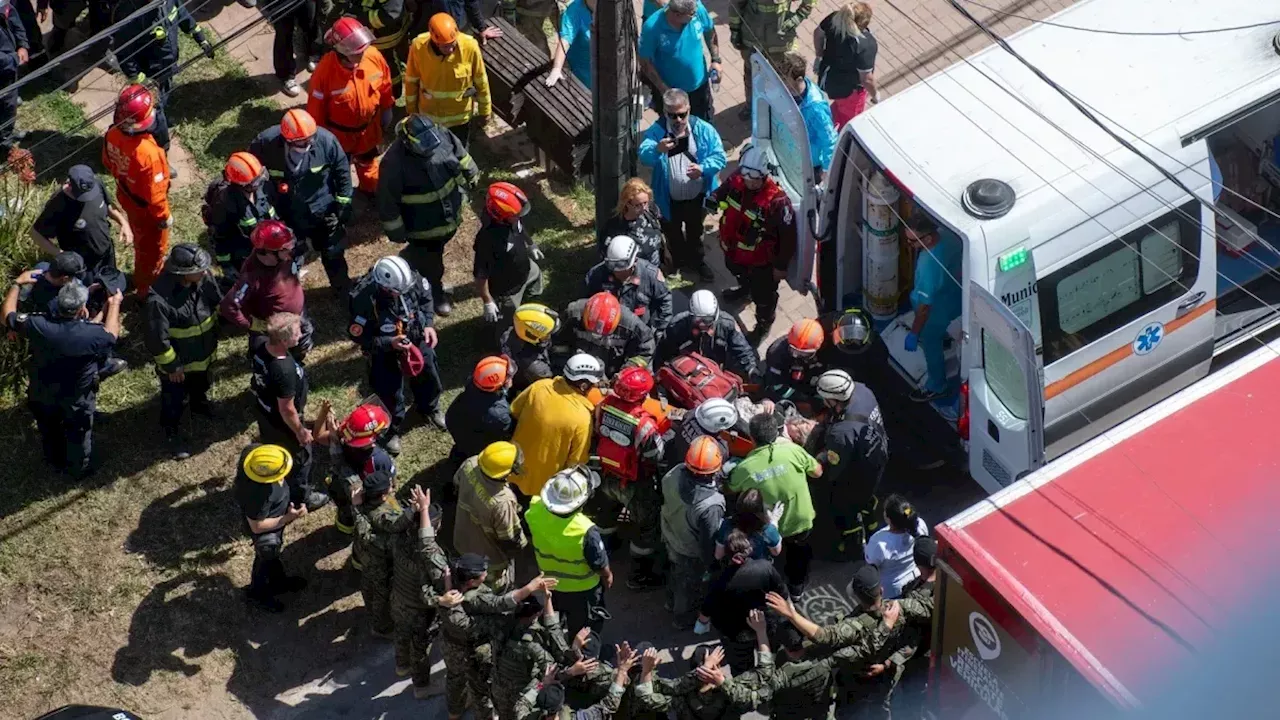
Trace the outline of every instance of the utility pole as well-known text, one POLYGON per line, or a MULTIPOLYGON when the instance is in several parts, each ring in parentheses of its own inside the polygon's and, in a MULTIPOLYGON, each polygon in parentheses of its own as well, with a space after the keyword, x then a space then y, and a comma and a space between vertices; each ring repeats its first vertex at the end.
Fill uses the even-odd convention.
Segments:
POLYGON ((623 183, 636 173, 636 139, 634 95, 637 84, 636 53, 637 47, 635 10, 631 0, 596 0, 592 34, 593 100, 593 174, 596 204, 596 226, 598 234, 615 210, 623 183))

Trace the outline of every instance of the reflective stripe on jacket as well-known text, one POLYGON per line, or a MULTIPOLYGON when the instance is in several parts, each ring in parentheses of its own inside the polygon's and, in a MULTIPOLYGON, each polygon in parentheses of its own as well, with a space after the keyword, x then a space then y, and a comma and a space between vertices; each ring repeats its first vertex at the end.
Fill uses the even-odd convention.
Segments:
POLYGON ((490 91, 483 58, 478 42, 469 35, 459 32, 457 46, 452 54, 443 57, 431 43, 429 34, 423 33, 413 41, 408 57, 404 77, 404 95, 407 113, 426 115, 439 125, 450 127, 465 124, 474 116, 488 117, 492 112, 490 91))
POLYGON ((566 518, 552 514, 542 502, 540 497, 534 496, 531 501, 525 517, 530 529, 536 557, 540 569, 546 576, 558 579, 557 592, 580 592, 592 589, 599 584, 600 578, 596 571, 592 570, 585 558, 586 534, 595 524, 580 511, 566 518))

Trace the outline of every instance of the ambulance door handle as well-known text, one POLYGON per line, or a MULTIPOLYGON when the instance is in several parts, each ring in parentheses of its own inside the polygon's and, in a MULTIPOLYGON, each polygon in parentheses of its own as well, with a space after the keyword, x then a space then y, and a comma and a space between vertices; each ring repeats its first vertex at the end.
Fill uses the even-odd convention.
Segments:
POLYGON ((1181 317, 1189 312, 1203 301, 1206 296, 1206 291, 1201 291, 1194 294, 1186 300, 1182 302, 1178 305, 1175 317, 1181 317))

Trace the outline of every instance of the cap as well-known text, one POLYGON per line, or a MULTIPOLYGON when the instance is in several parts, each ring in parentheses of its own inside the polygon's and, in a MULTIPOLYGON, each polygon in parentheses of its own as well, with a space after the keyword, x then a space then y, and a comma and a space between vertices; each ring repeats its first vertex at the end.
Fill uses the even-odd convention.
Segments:
POLYGON ((363 478, 362 482, 364 493, 371 496, 381 496, 386 494, 390 490, 392 482, 392 473, 381 470, 372 473, 363 478))
POLYGON ((938 546, 936 539, 928 536, 922 536, 915 539, 914 543, 913 554, 914 561, 917 565, 929 568, 935 567, 936 558, 938 546))
POLYGON ((695 670, 703 664, 710 653, 712 648, 707 645, 698 645, 694 650, 689 660, 691 670, 695 670))
POLYGON ((777 634, 777 641, 783 648, 794 651, 802 650, 804 643, 804 636, 791 623, 783 623, 778 627, 777 634))
POLYGON ((551 715, 557 713, 563 708, 565 699, 565 692, 563 686, 557 683, 547 685, 541 688, 538 693, 535 700, 535 706, 538 710, 546 715, 551 715))
POLYGON ((518 618, 528 618, 540 614, 545 606, 545 596, 541 593, 534 593, 525 598, 515 609, 515 616, 518 618))
POLYGON ((73 251, 64 251, 57 254, 50 265, 49 271, 51 275, 58 276, 78 276, 86 270, 83 258, 77 253, 73 251))
POLYGON ((485 556, 475 553, 464 553, 458 557, 454 564, 456 571, 460 574, 468 576, 468 578, 475 578, 488 571, 488 560, 485 556))
POLYGON ((99 183, 93 171, 89 166, 81 164, 71 167, 68 172, 68 184, 74 199, 81 201, 89 199, 99 187, 99 183))
POLYGON ((581 650, 584 659, 598 659, 603 645, 600 635, 596 631, 591 631, 587 636, 583 643, 581 650))
POLYGON ((875 565, 863 563, 853 574, 849 584, 849 590, 856 598, 869 600, 878 596, 880 591, 880 574, 875 565))

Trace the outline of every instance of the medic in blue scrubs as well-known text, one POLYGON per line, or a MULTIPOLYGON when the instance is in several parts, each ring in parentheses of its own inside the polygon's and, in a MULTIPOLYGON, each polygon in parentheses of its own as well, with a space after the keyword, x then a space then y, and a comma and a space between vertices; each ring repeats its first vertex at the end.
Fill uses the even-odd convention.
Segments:
POLYGON ((947 328, 960 314, 962 306, 961 289, 957 279, 961 276, 963 244, 957 235, 946 229, 941 229, 923 212, 917 210, 907 222, 905 237, 920 249, 916 263, 913 288, 910 298, 914 313, 914 321, 904 343, 904 350, 914 352, 918 346, 925 356, 928 377, 925 386, 912 392, 911 399, 917 402, 934 401, 948 396, 950 392, 945 370, 944 345, 947 328))

